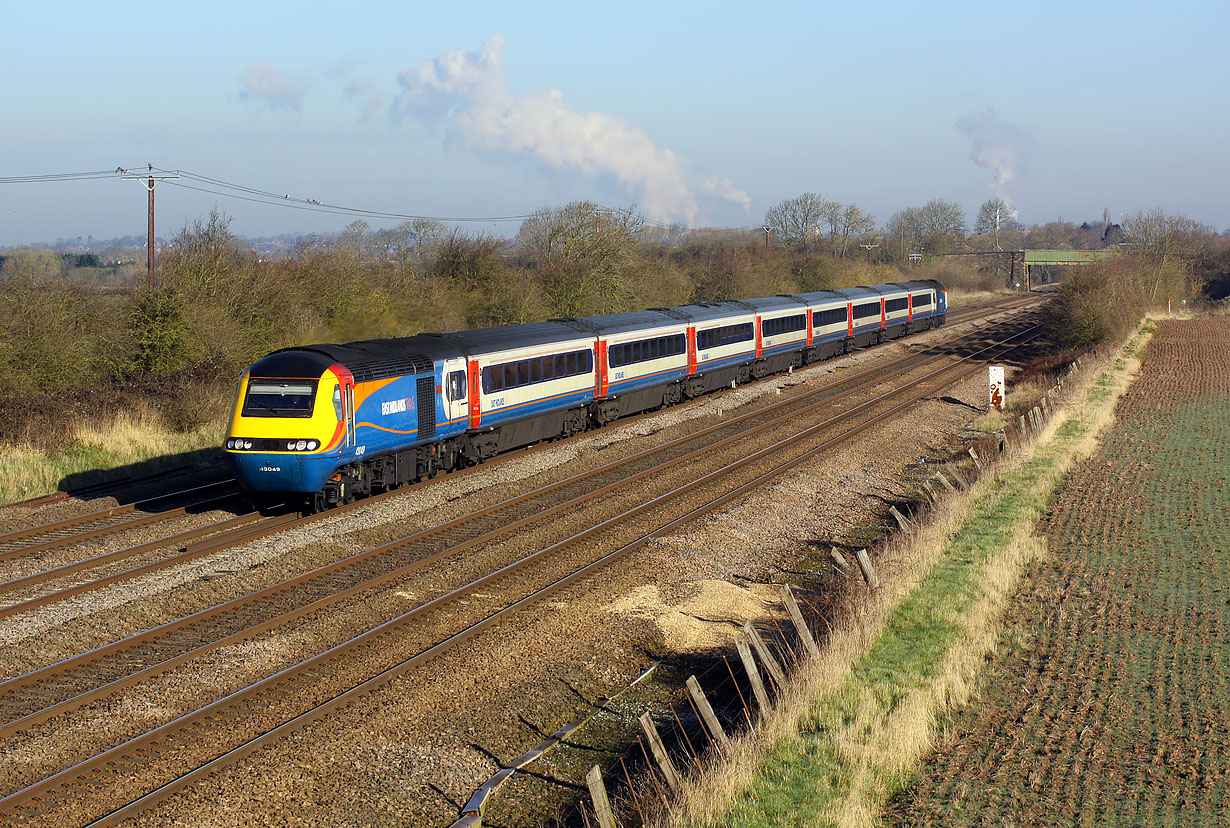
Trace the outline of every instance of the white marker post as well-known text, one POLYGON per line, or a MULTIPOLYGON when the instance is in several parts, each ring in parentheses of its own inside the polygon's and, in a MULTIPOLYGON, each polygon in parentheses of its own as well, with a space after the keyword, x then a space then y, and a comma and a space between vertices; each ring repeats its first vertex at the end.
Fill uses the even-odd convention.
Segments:
POLYGON ((988 410, 995 409, 1003 410, 1006 393, 1005 372, 1004 366, 988 366, 989 392, 989 405, 988 410))

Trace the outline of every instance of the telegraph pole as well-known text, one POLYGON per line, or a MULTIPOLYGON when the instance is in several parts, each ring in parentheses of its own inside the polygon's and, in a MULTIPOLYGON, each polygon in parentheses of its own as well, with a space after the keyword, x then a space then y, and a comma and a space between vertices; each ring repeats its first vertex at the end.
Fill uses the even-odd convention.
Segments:
MULTIPOLYGON (((148 217, 147 240, 147 287, 152 293, 154 286, 154 260, 155 256, 154 249, 155 230, 154 221, 154 189, 155 183, 152 175, 148 179, 148 217)), ((149 171, 152 173, 152 164, 149 171)))
POLYGON ((156 181, 179 178, 179 171, 154 173, 150 163, 145 174, 120 169, 121 178, 136 180, 144 179, 148 192, 147 249, 147 287, 151 292, 154 288, 155 238, 154 201, 154 191, 156 181))

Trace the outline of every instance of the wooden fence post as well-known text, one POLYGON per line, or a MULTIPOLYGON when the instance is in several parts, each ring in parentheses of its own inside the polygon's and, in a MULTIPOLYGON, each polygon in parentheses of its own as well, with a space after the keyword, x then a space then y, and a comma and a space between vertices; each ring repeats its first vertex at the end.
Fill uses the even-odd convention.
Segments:
POLYGON ((785 679, 784 672, 762 638, 749 621, 744 624, 744 631, 760 659, 777 685, 779 694, 785 690, 785 679))
POLYGON ((870 589, 874 591, 878 588, 878 578, 872 566, 867 549, 860 549, 857 553, 857 559, 863 575, 870 589))
POLYGON ((936 471, 935 478, 950 492, 956 492, 955 488, 942 473, 936 471))
POLYGON ((766 714, 769 708, 769 700, 757 666, 752 655, 747 637, 740 633, 735 640, 737 651, 756 698, 762 717, 766 714))
POLYGON ((604 784, 600 767, 596 764, 586 776, 586 782, 600 828, 617 828, 604 784))
POLYGON ((686 684, 702 718, 724 750, 730 751, 730 740, 722 727, 694 675, 687 679, 686 684))
POLYGON ((792 590, 789 584, 782 584, 782 590, 783 600, 805 647, 813 659, 817 659, 821 656, 819 649, 810 630, 805 622, 800 609, 793 595, 792 590))
POLYGON ((645 712, 638 718, 649 743, 651 751, 669 785, 673 790, 677 790, 679 786, 679 779, 678 774, 668 754, 649 713, 645 712))
POLYGON ((980 473, 983 469, 983 465, 981 460, 978 454, 975 450, 973 446, 969 448, 969 453, 975 464, 975 465, 980 473))
POLYGON ((909 520, 894 506, 890 506, 889 509, 890 513, 898 524, 901 531, 908 532, 912 526, 909 520))
POLYGON ((842 572, 844 573, 848 567, 848 563, 839 550, 835 547, 830 547, 830 555, 832 559, 842 572))

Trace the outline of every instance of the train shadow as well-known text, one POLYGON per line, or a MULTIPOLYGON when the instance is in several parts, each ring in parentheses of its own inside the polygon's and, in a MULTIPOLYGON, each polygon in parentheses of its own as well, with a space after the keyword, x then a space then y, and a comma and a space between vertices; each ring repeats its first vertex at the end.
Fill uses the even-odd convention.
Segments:
MULTIPOLYGON (((57 484, 58 491, 81 500, 112 498, 121 504, 161 498, 158 502, 148 504, 146 511, 159 511, 183 505, 183 498, 165 498, 168 494, 217 485, 219 496, 227 491, 219 485, 234 479, 223 449, 210 448, 159 456, 144 461, 106 469, 93 469, 66 475, 57 484)), ((189 512, 221 510, 226 511, 244 509, 247 503, 237 498, 240 502, 218 503, 215 498, 188 508, 189 512)), ((207 489, 201 492, 201 499, 213 496, 207 489)))

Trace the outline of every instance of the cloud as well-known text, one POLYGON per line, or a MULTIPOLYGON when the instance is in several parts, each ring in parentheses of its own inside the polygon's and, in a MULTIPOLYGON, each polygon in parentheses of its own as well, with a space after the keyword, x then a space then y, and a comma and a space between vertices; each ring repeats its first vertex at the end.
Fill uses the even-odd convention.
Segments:
POLYGON ((367 121, 385 110, 389 102, 389 95, 375 78, 358 75, 359 63, 352 59, 342 59, 327 67, 324 72, 326 78, 340 86, 342 98, 361 105, 361 120, 367 121))
POLYGON ((1006 122, 991 108, 960 117, 955 124, 957 130, 971 141, 970 157, 976 164, 992 172, 992 178, 988 185, 991 194, 1012 203, 1007 191, 1020 171, 1024 158, 1033 147, 1033 139, 1024 128, 1006 122))
POLYGON ((751 202, 750 196, 744 191, 736 187, 730 178, 719 178, 715 176, 708 176, 701 181, 701 186, 704 191, 719 196, 725 200, 733 202, 742 206, 745 212, 750 212, 751 202))
POLYGON ((527 155, 551 167, 577 170, 588 175, 610 175, 636 194, 644 212, 658 220, 680 219, 694 225, 701 214, 696 189, 750 208, 750 198, 727 179, 710 179, 694 184, 683 159, 669 149, 657 147, 646 132, 615 115, 593 111, 578 111, 566 104, 562 91, 550 88, 527 96, 510 91, 504 69, 505 39, 499 34, 490 36, 480 51, 450 51, 397 74, 400 91, 389 108, 394 121, 413 119, 443 123, 464 145, 480 151, 527 155))
POLYGON ((250 65, 239 78, 241 87, 239 99, 264 105, 271 110, 284 109, 300 112, 303 92, 301 84, 290 79, 269 62, 257 62, 250 65))

